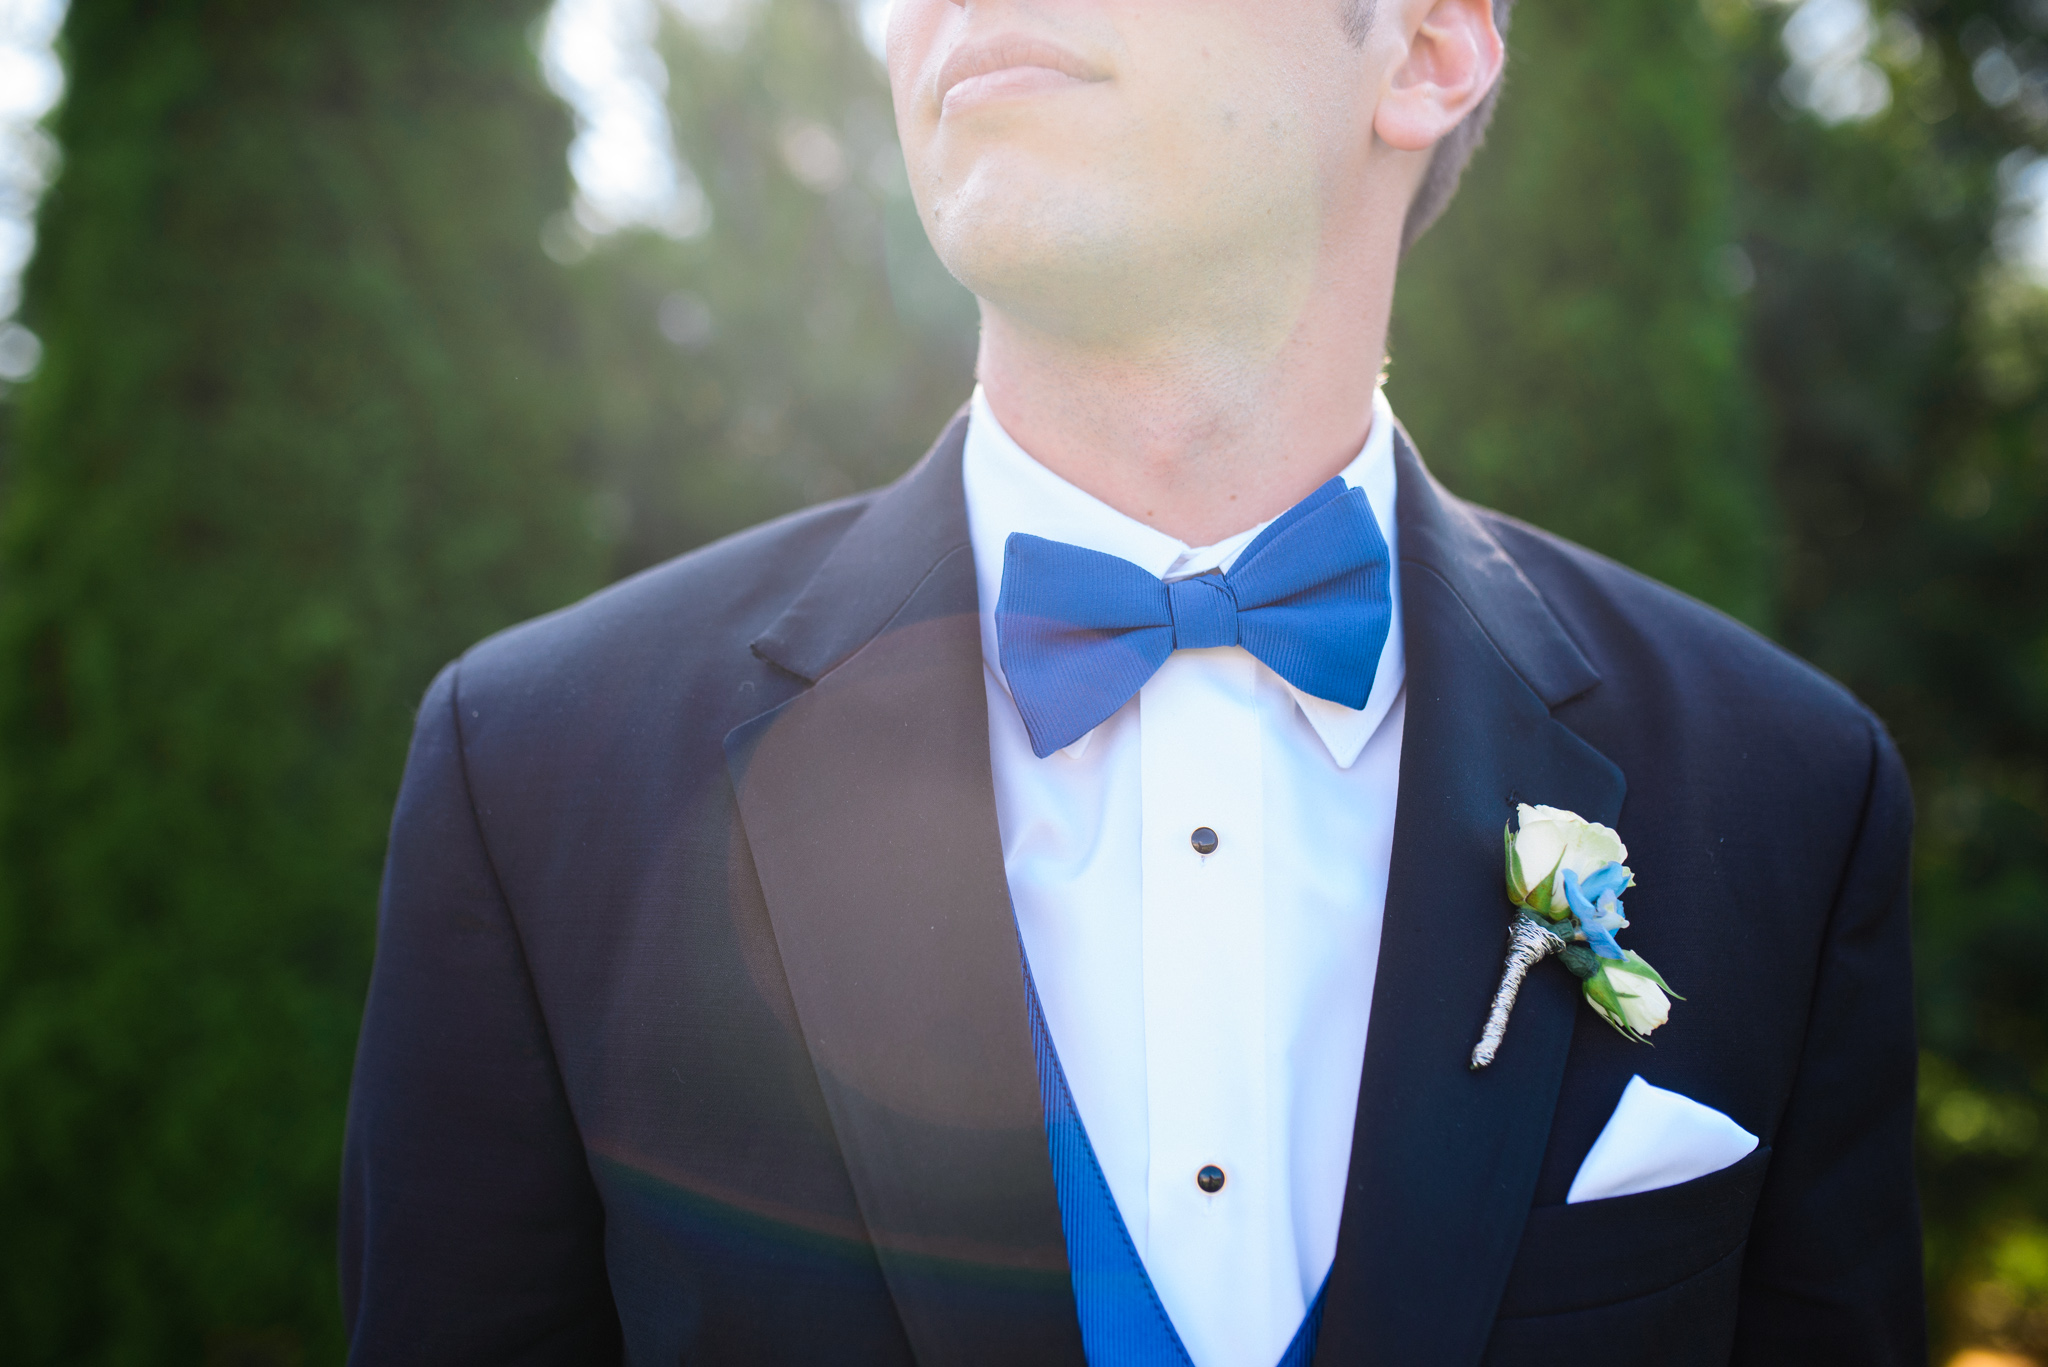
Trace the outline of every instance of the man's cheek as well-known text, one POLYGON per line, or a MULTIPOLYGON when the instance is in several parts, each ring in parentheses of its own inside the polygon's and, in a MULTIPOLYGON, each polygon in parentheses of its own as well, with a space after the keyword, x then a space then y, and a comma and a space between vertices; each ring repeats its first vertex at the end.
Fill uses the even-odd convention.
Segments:
POLYGON ((885 64, 899 120, 922 114, 931 85, 930 77, 947 17, 945 11, 956 8, 945 0, 894 0, 885 39, 885 64))

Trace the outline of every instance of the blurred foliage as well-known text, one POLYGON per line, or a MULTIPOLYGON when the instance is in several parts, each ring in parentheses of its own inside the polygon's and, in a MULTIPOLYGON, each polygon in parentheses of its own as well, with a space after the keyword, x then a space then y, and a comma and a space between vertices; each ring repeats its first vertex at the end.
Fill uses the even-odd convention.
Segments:
POLYGON ((1868 60, 1886 70, 1896 97, 1878 118, 1834 128, 1786 114, 1771 25, 1728 25, 1745 92, 1737 125, 1744 243, 1756 266, 1749 353, 1768 411, 1776 486, 1787 530, 1780 604, 1782 638, 1856 690, 1892 727, 1913 771, 1920 810, 1915 886, 1923 1066, 1922 1184, 1937 1340, 2019 1349, 2048 1362, 2048 1174, 2039 1119, 2048 1089, 2048 649, 2048 295, 1999 250, 2014 222, 2007 202, 2048 137, 2048 6, 1923 0, 1886 13, 1868 60))
MULTIPOLYGON (((408 10, 72 0, 63 175, 46 209, 25 308, 48 356, 0 426, 0 1229, 0 1308, 14 1356, 35 1362, 330 1361, 339 1357, 331 1263, 333 1167, 382 837, 412 704, 437 664, 492 628, 755 520, 890 478, 927 446, 971 383, 973 304, 934 261, 909 204, 881 77, 839 0, 753 0, 721 26, 664 20, 676 140, 710 207, 697 236, 593 235, 566 209, 563 115, 539 88, 522 30, 536 12, 433 0, 408 10)), ((1433 466, 1459 491, 1579 539, 1766 628, 1859 691, 1896 731, 1918 784, 1924 1191, 1939 1338, 2048 1354, 2048 695, 2048 300, 2001 249, 2048 123, 2048 0, 1758 1, 1563 0, 1518 6, 1508 98, 1458 202, 1403 268, 1389 390, 1433 466), (1829 93, 1785 59, 1786 20, 1863 23, 1829 93)))
POLYGON ((1776 578, 1776 524, 1753 388, 1743 363, 1743 303, 1729 284, 1725 258, 1735 230, 1730 73, 1696 7, 1622 0, 1517 5, 1505 91, 1495 127, 1449 214, 1414 247, 1397 287, 1388 393, 1427 460, 1458 492, 1601 550, 1763 627, 1771 622, 1776 578))
POLYGON ((1397 311, 1392 392, 1438 470, 1460 491, 1582 540, 1762 626, 1853 688, 1887 720, 1912 766, 1921 812, 1915 890, 1923 1041, 1922 1175, 1937 1346, 1997 1345, 2048 1360, 2048 1175, 2041 1121, 2048 1094, 2048 598, 2048 297, 2000 248, 2019 226, 2009 205, 2048 136, 2048 6, 2031 0, 1881 5, 1812 0, 1787 45, 1788 5, 1709 0, 1703 9, 1583 0, 1520 8, 1499 132, 1448 216, 1405 269, 1397 311), (1788 72, 1786 45, 1824 59, 1788 72))
POLYGON ((445 0, 343 4, 73 0, 63 38, 71 92, 54 125, 67 161, 42 217, 23 313, 47 345, 41 372, 15 396, 0 533, 0 1223, 0 1357, 32 1363, 290 1363, 339 1357, 333 1220, 342 1115, 370 950, 378 865, 412 709, 433 669, 482 633, 562 602, 602 581, 602 545, 590 532, 588 475, 568 459, 582 398, 574 367, 575 301, 539 248, 541 225, 567 197, 568 117, 541 82, 525 34, 535 8, 445 0))
POLYGON ((669 16, 659 42, 671 74, 677 147, 700 181, 710 212, 707 230, 680 243, 644 233, 594 245, 568 217, 555 223, 550 247, 569 260, 587 311, 594 405, 584 437, 602 479, 621 570, 636 568, 796 506, 851 493, 890 480, 933 441, 970 390, 977 318, 973 298, 943 270, 925 237, 909 192, 885 81, 839 0, 761 0, 743 27, 706 30, 669 16))

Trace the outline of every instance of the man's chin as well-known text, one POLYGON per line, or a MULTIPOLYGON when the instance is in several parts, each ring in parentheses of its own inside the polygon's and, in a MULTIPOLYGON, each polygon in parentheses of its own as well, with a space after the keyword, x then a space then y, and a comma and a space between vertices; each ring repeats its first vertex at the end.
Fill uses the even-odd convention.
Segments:
POLYGON ((1108 212, 1078 222, 1045 213, 1045 205, 1020 202, 963 206, 930 224, 932 241, 947 269, 985 303, 1032 324, 1061 332, 1102 310, 1108 300, 1131 295, 1134 279, 1147 273, 1147 245, 1113 229, 1116 216, 1108 212))

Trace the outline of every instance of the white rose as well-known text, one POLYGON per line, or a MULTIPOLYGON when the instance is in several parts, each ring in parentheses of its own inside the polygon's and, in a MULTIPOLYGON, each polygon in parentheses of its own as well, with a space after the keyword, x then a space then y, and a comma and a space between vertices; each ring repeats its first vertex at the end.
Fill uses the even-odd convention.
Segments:
POLYGON ((1510 889, 1517 904, 1525 901, 1530 890, 1539 887, 1561 868, 1569 870, 1582 880, 1609 863, 1626 863, 1627 848, 1612 828, 1588 821, 1574 813, 1547 806, 1518 805, 1518 828, 1512 839, 1513 859, 1510 865, 1510 889))
POLYGON ((1610 1009, 1589 993, 1588 1000, 1605 1017, 1628 1032, 1645 1037, 1668 1021, 1671 1003, 1655 981, 1644 975, 1603 963, 1600 975, 1613 990, 1619 1005, 1619 1012, 1610 1009))

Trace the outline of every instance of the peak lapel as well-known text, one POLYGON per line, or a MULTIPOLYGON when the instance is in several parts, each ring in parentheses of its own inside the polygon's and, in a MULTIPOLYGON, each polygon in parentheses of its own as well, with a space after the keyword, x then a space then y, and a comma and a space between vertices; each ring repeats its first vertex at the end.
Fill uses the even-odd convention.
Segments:
POLYGON ((865 1220, 920 1367, 1083 1363, 1032 1052, 1019 946, 1007 892, 992 786, 975 580, 960 476, 963 418, 914 472, 875 499, 785 615, 754 646, 759 654, 816 683, 800 696, 733 731, 726 746, 742 819, 802 1028, 865 1220))
POLYGON ((1538 965, 1524 986, 1497 1061, 1476 1074, 1466 1064, 1501 972, 1510 908, 1503 889, 1502 832, 1517 800, 1565 807, 1601 823, 1617 824, 1626 785, 1612 763, 1551 716, 1551 708, 1596 686, 1599 678, 1519 569, 1471 512, 1434 484, 1402 433, 1396 447, 1408 697, 1394 848, 1349 1181, 1317 1358, 1318 1363, 1385 1362, 1467 1367, 1480 1359, 1534 1190, 1579 1005, 1578 985, 1556 965, 1538 965))

